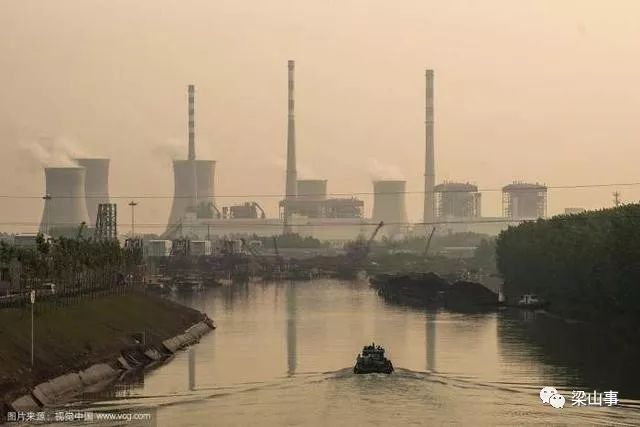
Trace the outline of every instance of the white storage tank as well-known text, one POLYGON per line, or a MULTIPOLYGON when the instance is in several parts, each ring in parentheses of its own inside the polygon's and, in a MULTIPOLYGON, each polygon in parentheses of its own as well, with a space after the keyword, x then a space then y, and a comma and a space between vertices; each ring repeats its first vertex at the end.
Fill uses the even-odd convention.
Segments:
POLYGON ((146 242, 145 249, 145 255, 149 257, 165 257, 170 255, 172 246, 172 240, 150 240, 146 242))
POLYGON ((192 240, 190 246, 192 256, 206 256, 212 254, 212 248, 211 241, 207 240, 192 240))

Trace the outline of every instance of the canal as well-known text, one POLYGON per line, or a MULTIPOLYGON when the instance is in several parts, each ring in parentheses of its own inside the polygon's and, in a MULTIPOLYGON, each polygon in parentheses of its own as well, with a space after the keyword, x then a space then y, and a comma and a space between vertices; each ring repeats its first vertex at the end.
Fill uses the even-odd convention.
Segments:
POLYGON ((326 280, 303 282, 238 284, 172 298, 207 313, 219 326, 192 350, 179 353, 173 361, 140 377, 125 382, 79 406, 90 409, 154 410, 158 426, 295 425, 434 425, 603 424, 638 425, 640 421, 640 384, 633 358, 611 348, 606 339, 584 326, 527 312, 505 310, 480 313, 459 313, 423 310, 386 304, 365 282, 326 280), (362 346, 373 341, 384 345, 397 371, 391 375, 352 375, 354 360, 362 346), (572 391, 598 392, 617 391, 620 402, 613 406, 572 406, 572 391), (554 386, 566 399, 565 408, 558 409, 540 403, 539 392, 543 386, 554 386))

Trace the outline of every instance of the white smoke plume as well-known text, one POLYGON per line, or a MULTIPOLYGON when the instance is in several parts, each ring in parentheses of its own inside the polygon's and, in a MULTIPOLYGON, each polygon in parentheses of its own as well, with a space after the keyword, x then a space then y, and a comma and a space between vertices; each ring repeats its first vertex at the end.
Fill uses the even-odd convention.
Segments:
POLYGON ((406 179, 400 168, 397 166, 383 163, 377 159, 371 157, 368 162, 368 170, 372 180, 404 180, 406 179))
POLYGON ((88 157, 86 152, 80 146, 77 142, 66 137, 52 137, 43 136, 30 140, 24 140, 19 143, 20 149, 43 166, 48 167, 54 167, 77 166, 77 163, 72 159, 83 157, 88 157))
MULTIPOLYGON (((308 164, 301 162, 297 159, 296 164, 298 179, 321 179, 322 177, 308 164)), ((269 164, 284 172, 286 169, 286 160, 282 157, 273 155, 269 160, 269 164)))
POLYGON ((152 154, 161 158, 169 158, 172 160, 183 159, 187 159, 187 144, 182 140, 178 138, 170 138, 165 143, 155 146, 152 150, 152 154))
MULTIPOLYGON (((165 142, 155 146, 151 151, 152 155, 156 156, 160 159, 181 160, 186 160, 188 156, 188 144, 184 139, 178 138, 168 138, 165 142)), ((211 146, 213 145, 203 140, 196 140, 196 158, 202 160, 209 160, 213 159, 211 146)))

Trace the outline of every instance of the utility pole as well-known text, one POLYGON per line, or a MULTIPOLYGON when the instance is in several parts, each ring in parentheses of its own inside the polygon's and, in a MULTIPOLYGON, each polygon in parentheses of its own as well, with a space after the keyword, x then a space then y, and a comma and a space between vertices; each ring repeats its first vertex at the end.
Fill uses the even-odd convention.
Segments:
POLYGON ((45 234, 49 235, 49 209, 47 209, 47 202, 52 199, 51 195, 49 194, 45 194, 42 198, 45 202, 45 215, 44 222, 45 220, 44 229, 45 234))
POLYGON ((31 366, 33 369, 34 365, 34 308, 36 295, 36 291, 35 290, 31 290, 30 294, 31 310, 31 366))
POLYGON ((621 203, 620 197, 620 193, 617 191, 616 190, 613 194, 614 198, 614 203, 615 207, 618 207, 621 203))
POLYGON ((132 200, 128 205, 131 206, 131 238, 133 238, 135 233, 135 207, 139 204, 132 200))

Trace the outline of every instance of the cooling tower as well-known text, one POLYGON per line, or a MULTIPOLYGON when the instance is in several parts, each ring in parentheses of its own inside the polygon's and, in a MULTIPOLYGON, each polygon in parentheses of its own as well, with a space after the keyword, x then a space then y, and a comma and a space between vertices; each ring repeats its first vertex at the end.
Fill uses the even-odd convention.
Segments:
POLYGON ((405 224, 407 221, 406 207, 405 202, 406 181, 400 180, 381 180, 373 182, 374 188, 374 197, 372 218, 374 222, 384 221, 387 225, 399 224, 397 225, 405 224))
POLYGON ((47 198, 46 199, 40 229, 41 232, 50 233, 52 228, 66 228, 77 227, 83 222, 88 223, 89 219, 86 202, 85 193, 85 167, 49 167, 45 169, 46 191, 47 198))
POLYGON ((198 206, 209 203, 214 204, 214 192, 215 168, 216 162, 211 160, 196 160, 195 163, 196 169, 197 191, 197 202, 198 206))
POLYGON ((173 160, 174 180, 174 197, 167 227, 167 234, 173 229, 175 225, 180 223, 187 212, 195 213, 200 218, 213 218, 215 167, 216 162, 211 160, 196 160, 195 133, 195 89, 194 85, 188 85, 188 160, 173 160))
POLYGON ((327 200, 327 180, 318 180, 297 180, 297 200, 302 201, 312 201, 327 200))
POLYGON ((169 228, 176 224, 180 223, 186 212, 195 212, 195 207, 193 204, 194 195, 197 194, 196 183, 194 176, 195 161, 189 160, 173 160, 174 182, 174 196, 168 224, 169 228))
POLYGON ((82 159, 74 159, 80 166, 85 168, 85 191, 87 210, 91 226, 95 223, 99 204, 109 204, 109 198, 108 183, 109 175, 109 159, 95 158, 84 158, 82 159))

